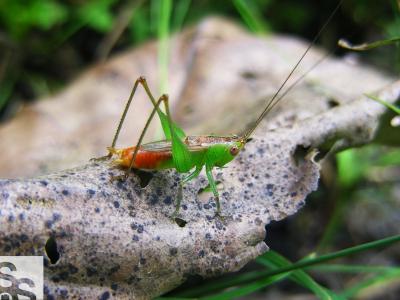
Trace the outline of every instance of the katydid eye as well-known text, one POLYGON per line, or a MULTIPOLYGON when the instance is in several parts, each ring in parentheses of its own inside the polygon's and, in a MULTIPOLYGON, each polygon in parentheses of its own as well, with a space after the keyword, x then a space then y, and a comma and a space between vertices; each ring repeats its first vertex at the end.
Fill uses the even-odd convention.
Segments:
POLYGON ((239 152, 239 148, 235 146, 234 146, 230 148, 230 153, 232 156, 236 156, 239 152))

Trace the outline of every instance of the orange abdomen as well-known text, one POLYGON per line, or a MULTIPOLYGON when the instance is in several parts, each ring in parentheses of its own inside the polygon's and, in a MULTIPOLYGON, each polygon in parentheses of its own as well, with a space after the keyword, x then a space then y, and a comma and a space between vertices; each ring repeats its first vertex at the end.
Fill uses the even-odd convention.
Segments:
MULTIPOLYGON (((171 151, 154 151, 138 150, 135 161, 133 167, 137 169, 157 169, 168 168, 172 160, 172 155, 171 151)), ((120 153, 120 165, 125 167, 129 167, 134 151, 135 147, 124 148, 120 153)))

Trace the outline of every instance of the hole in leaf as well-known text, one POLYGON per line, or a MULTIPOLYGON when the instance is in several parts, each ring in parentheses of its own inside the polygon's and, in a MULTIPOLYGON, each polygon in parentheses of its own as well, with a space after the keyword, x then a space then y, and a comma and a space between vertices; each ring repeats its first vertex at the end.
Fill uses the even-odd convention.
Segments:
POLYGON ((185 227, 187 223, 188 222, 180 218, 176 217, 175 219, 174 217, 174 220, 179 227, 185 227))
POLYGON ((339 106, 340 104, 336 99, 332 98, 330 98, 329 100, 328 98, 328 102, 327 100, 329 108, 333 108, 339 106))
POLYGON ((257 78, 258 76, 255 72, 251 71, 245 71, 240 74, 242 78, 243 78, 247 80, 253 80, 257 78))
POLYGON ((145 188, 149 184, 151 180, 154 176, 153 173, 146 172, 142 170, 134 169, 134 171, 133 172, 138 176, 140 183, 141 188, 145 188))
POLYGON ((295 149, 293 157, 296 165, 298 166, 299 165, 304 161, 306 156, 309 151, 310 148, 309 147, 305 147, 302 145, 297 145, 296 149, 295 149))
POLYGON ((59 251, 58 253, 57 245, 56 241, 54 237, 50 237, 47 241, 45 245, 45 250, 46 254, 49 259, 51 263, 52 264, 56 264, 60 257, 59 251))

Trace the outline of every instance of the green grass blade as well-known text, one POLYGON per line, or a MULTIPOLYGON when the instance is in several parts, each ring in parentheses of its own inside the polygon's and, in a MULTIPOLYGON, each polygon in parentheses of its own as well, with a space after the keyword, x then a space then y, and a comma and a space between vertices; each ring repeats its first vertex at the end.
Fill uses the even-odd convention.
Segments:
POLYGON ((199 299, 208 300, 226 300, 233 299, 238 297, 245 296, 258 290, 262 288, 277 282, 283 279, 289 275, 290 274, 280 274, 278 275, 272 276, 258 280, 247 285, 231 290, 217 294, 212 296, 204 297, 203 297, 199 299))
POLYGON ((367 94, 365 94, 365 96, 383 105, 389 109, 390 109, 396 113, 396 114, 400 115, 400 108, 386 101, 382 100, 377 97, 373 95, 367 94))
POLYGON ((396 235, 390 237, 367 243, 348 248, 313 258, 297 262, 289 266, 281 268, 277 270, 273 270, 264 272, 260 276, 266 275, 270 276, 310 266, 322 263, 323 262, 331 260, 360 253, 369 250, 378 248, 387 247, 400 241, 400 235, 396 235))
POLYGON ((158 50, 158 55, 160 86, 160 93, 166 93, 168 90, 168 84, 167 86, 168 78, 168 72, 169 50, 169 27, 170 19, 172 8, 172 0, 158 0, 159 15, 158 30, 159 46, 158 50))
POLYGON ((306 260, 302 260, 296 263, 277 269, 264 271, 250 272, 239 275, 234 278, 221 280, 217 280, 212 283, 202 287, 192 289, 178 293, 176 296, 185 297, 194 297, 201 293, 203 294, 208 293, 236 285, 251 283, 272 276, 303 268, 312 266, 320 263, 339 258, 356 254, 373 249, 375 249, 389 246, 400 241, 400 235, 390 237, 349 248, 317 257, 314 257, 306 260))
POLYGON ((343 48, 350 50, 357 51, 364 51, 372 49, 383 46, 394 44, 400 42, 400 37, 394 37, 396 38, 391 38, 370 43, 365 43, 357 45, 352 44, 348 41, 344 39, 341 39, 338 41, 338 45, 343 48))
POLYGON ((243 282, 250 282, 254 279, 259 277, 264 271, 253 271, 239 274, 231 278, 226 278, 218 280, 213 281, 204 286, 195 287, 175 294, 175 296, 184 297, 194 297, 199 295, 203 295, 223 289, 229 287, 241 284, 243 282))
POLYGON ((390 270, 381 274, 372 277, 358 283, 350 288, 346 289, 341 295, 347 298, 359 298, 356 296, 362 296, 361 294, 365 293, 366 294, 370 294, 367 289, 372 289, 377 286, 382 290, 383 286, 390 285, 394 282, 399 283, 400 281, 400 270, 398 269, 396 270, 390 270))
POLYGON ((252 31, 257 34, 265 34, 267 31, 267 26, 263 21, 263 20, 256 10, 253 6, 251 6, 252 1, 238 0, 234 0, 233 3, 239 13, 246 24, 250 29, 252 31))
MULTIPOLYGON (((301 270, 297 270, 292 272, 291 271, 289 278, 296 282, 298 284, 310 290, 320 299, 328 300, 335 299, 343 299, 337 295, 324 287, 315 282, 314 279, 305 272, 301 270)), ((277 253, 273 251, 269 251, 261 257, 257 258, 257 262, 271 269, 276 269, 281 267, 285 267, 291 265, 291 262, 282 256, 277 253)))
POLYGON ((305 269, 315 271, 321 272, 328 273, 326 272, 343 273, 355 274, 366 273, 382 273, 392 271, 399 271, 400 273, 400 268, 396 267, 384 266, 375 266, 355 265, 351 265, 331 264, 320 264, 322 265, 312 266, 305 269))
POLYGON ((184 21, 187 15, 189 8, 191 4, 191 0, 181 0, 176 3, 176 11, 174 15, 173 21, 173 25, 172 27, 174 31, 180 31, 183 26, 184 21))

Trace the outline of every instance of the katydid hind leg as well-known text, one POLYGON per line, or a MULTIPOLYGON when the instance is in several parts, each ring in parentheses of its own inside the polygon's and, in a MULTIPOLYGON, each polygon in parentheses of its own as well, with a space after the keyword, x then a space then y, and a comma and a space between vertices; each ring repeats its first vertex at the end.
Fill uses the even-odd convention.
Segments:
MULTIPOLYGON (((138 86, 140 84, 141 84, 157 112, 160 118, 164 133, 167 139, 170 139, 170 135, 169 126, 166 121, 167 119, 166 115, 157 107, 157 102, 155 99, 148 86, 147 81, 142 75, 135 82, 127 102, 125 106, 119 122, 110 147, 108 149, 114 149, 118 139, 121 130, 123 125, 126 118, 127 113, 131 105, 138 86)), ((180 136, 186 136, 182 129, 180 129, 175 123, 173 126, 176 130, 180 136)), ((109 154, 103 157, 98 159, 109 158, 112 156, 112 152, 109 150, 109 154)))
POLYGON ((144 136, 148 129, 153 118, 154 118, 155 114, 158 109, 161 102, 165 102, 164 103, 168 101, 168 99, 166 95, 162 95, 155 104, 155 105, 150 115, 147 120, 137 143, 128 168, 126 171, 125 176, 126 177, 128 176, 133 166, 138 152, 141 145, 143 141, 144 136))
POLYGON ((175 167, 177 171, 181 173, 185 173, 189 171, 193 168, 194 164, 193 163, 193 159, 192 155, 187 146, 183 141, 182 137, 180 135, 176 130, 171 119, 169 108, 168 96, 164 95, 167 99, 164 101, 167 118, 168 123, 171 136, 172 148, 172 155, 175 167))

